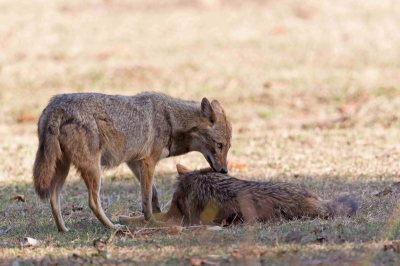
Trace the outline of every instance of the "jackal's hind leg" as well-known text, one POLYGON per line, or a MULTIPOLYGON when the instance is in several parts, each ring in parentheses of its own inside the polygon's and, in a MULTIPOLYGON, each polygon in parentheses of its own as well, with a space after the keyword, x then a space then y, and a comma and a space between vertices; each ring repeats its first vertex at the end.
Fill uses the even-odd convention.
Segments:
POLYGON ((88 190, 89 196, 89 206, 95 215, 102 224, 107 227, 114 229, 120 229, 124 226, 117 224, 113 224, 105 214, 101 205, 100 196, 99 196, 101 184, 101 174, 100 163, 95 163, 89 167, 85 169, 79 169, 86 185, 88 190))
POLYGON ((56 165, 56 170, 54 178, 54 186, 53 191, 52 191, 50 200, 51 206, 51 210, 57 227, 59 232, 66 232, 70 230, 65 226, 65 224, 62 215, 61 216, 60 195, 61 191, 69 171, 70 164, 64 157, 64 161, 58 161, 56 165))

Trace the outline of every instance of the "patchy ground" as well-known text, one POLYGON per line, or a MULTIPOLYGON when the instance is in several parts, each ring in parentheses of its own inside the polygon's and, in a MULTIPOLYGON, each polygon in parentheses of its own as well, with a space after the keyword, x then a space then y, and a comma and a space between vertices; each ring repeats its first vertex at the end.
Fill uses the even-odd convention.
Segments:
MULTIPOLYGON (((395 265, 400 263, 399 195, 400 123, 400 5, 392 0, 372 1, 293 1, 201 1, 177 0, 127 1, 123 0, 99 1, 5 1, 0 4, 0 76, 0 236, 0 265, 20 264, 67 265, 85 264, 192 265, 208 264, 295 265, 395 265), (37 146, 36 123, 42 109, 55 93, 90 91, 130 95, 145 91, 160 91, 176 97, 199 101, 204 97, 220 100, 233 124, 234 135, 229 157, 232 175, 249 180, 294 182, 310 189, 327 199, 350 195, 361 204, 356 217, 335 219, 304 219, 275 224, 258 224, 213 231, 203 227, 147 229, 134 227, 129 231, 116 233, 101 226, 88 207, 86 188, 75 172, 71 171, 63 193, 63 215, 71 232, 64 234, 57 233, 48 202, 39 202, 32 188, 31 170, 37 146), (40 240, 38 247, 27 247, 26 237, 40 240)), ((107 214, 115 222, 119 214, 140 213, 140 187, 126 166, 104 172, 102 198, 107 214)), ((162 160, 157 167, 155 181, 159 188, 163 209, 168 209, 176 175, 175 164, 180 163, 196 169, 208 165, 200 153, 162 160)))

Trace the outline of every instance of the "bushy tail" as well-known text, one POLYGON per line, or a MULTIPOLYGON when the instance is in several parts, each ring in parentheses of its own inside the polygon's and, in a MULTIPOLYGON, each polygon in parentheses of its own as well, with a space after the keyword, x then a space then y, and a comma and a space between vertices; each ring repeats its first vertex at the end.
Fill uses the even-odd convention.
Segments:
POLYGON ((33 168, 33 180, 36 193, 37 193, 42 200, 49 198, 54 188, 54 181, 56 170, 56 166, 57 160, 61 159, 62 153, 58 138, 60 121, 57 117, 57 113, 50 114, 50 118, 46 117, 45 112, 44 112, 41 117, 38 124, 39 146, 36 155, 36 157, 33 168))
POLYGON ((359 207, 358 203, 354 200, 350 198, 346 197, 341 198, 330 201, 327 201, 326 204, 329 210, 329 216, 335 216, 333 217, 340 216, 346 216, 350 217, 356 213, 359 207))

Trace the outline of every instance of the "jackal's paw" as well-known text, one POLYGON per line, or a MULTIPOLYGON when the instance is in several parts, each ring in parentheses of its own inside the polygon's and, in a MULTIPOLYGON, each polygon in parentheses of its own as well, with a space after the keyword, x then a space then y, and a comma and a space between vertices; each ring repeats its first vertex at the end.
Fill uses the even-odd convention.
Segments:
POLYGON ((127 225, 144 225, 145 223, 144 217, 143 216, 139 216, 135 217, 125 216, 121 215, 120 217, 119 215, 119 221, 127 225))
POLYGON ((146 225, 152 227, 162 227, 166 226, 166 223, 161 221, 158 221, 154 219, 149 219, 151 220, 146 221, 146 225))
POLYGON ((114 224, 112 228, 112 229, 117 230, 122 230, 126 229, 126 226, 124 225, 118 224, 114 224))
POLYGON ((64 228, 59 228, 58 231, 60 233, 65 233, 70 231, 70 229, 66 227, 62 227, 64 228))

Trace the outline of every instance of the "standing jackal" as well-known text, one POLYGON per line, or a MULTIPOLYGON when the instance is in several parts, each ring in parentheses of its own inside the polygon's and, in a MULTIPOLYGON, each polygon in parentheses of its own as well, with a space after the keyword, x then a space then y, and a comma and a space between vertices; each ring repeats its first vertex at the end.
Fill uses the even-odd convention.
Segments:
POLYGON ((89 206, 101 223, 112 228, 118 228, 106 216, 101 205, 99 195, 101 180, 101 167, 110 168, 125 162, 140 182, 142 194, 142 211, 147 222, 157 223, 152 214, 160 212, 160 208, 156 188, 153 184, 153 174, 158 161, 167 157, 180 155, 193 151, 201 152, 213 170, 222 173, 227 173, 227 154, 230 147, 231 135, 231 126, 221 105, 215 100, 210 103, 205 97, 200 103, 175 99, 159 93, 144 93, 133 96, 109 95, 94 93, 59 94, 53 97, 39 119, 38 126, 39 145, 33 169, 34 188, 41 199, 50 198, 52 213, 59 231, 68 231, 61 216, 60 201, 60 193, 72 163, 80 173, 87 187, 89 195, 89 206))
MULTIPOLYGON (((160 221, 184 225, 199 224, 222 224, 253 223, 257 221, 273 222, 285 219, 301 218, 305 216, 313 217, 351 216, 358 210, 358 204, 353 200, 346 197, 333 200, 323 200, 313 192, 294 184, 282 182, 261 182, 247 181, 213 172, 209 169, 190 171, 185 167, 178 164, 177 168, 179 175, 170 208, 167 212, 155 214, 155 218, 160 221)), ((120 221, 127 224, 142 225, 146 223, 143 216, 137 217, 120 216, 120 221)))

